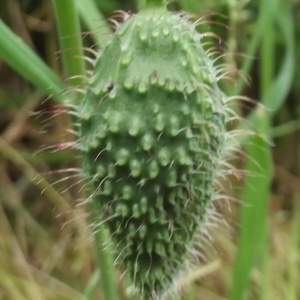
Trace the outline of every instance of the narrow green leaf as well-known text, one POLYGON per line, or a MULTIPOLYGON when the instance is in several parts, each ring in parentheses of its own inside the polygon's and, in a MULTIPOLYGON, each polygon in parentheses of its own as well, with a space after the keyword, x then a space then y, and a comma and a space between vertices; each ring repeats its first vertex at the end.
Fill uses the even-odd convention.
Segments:
MULTIPOLYGON (((241 74, 248 75, 253 64, 255 62, 254 57, 257 50, 260 44, 262 39, 266 33, 265 32, 265 24, 269 22, 269 20, 272 16, 271 12, 272 3, 269 1, 262 1, 260 5, 259 15, 257 20, 253 31, 253 35, 244 54, 246 58, 243 62, 241 69, 241 74)), ((239 77, 233 92, 234 95, 237 95, 241 93, 245 85, 245 81, 243 77, 239 77)))
MULTIPOLYGON (((238 248, 233 274, 233 281, 230 300, 240 300, 245 299, 246 288, 248 284, 249 275, 258 253, 261 249, 265 236, 266 220, 270 182, 272 177, 272 164, 270 146, 259 135, 255 135, 252 139, 247 148, 247 155, 251 158, 246 160, 245 168, 249 175, 245 179, 244 187, 241 196, 243 203, 240 214, 240 225, 241 231, 239 235, 238 248)), ((256 128, 259 128, 259 134, 268 134, 268 126, 269 128, 268 118, 264 111, 257 112, 253 117, 253 122, 256 128)))
POLYGON ((59 102, 63 102, 66 98, 61 92, 67 87, 44 62, 23 42, 21 38, 14 33, 0 20, 0 55, 6 62, 8 64, 27 80, 37 87, 44 91, 48 95, 50 95, 59 102))
MULTIPOLYGON (((260 60, 259 64, 260 76, 260 90, 261 98, 264 100, 267 93, 272 85, 274 79, 275 69, 275 60, 276 36, 273 31, 274 21, 279 6, 278 4, 279 0, 274 0, 268 12, 269 17, 265 23, 264 29, 266 34, 262 40, 260 50, 260 60)), ((272 176, 274 174, 270 173, 265 175, 269 178, 260 184, 266 184, 265 189, 268 193, 264 198, 259 198, 263 205, 264 211, 264 215, 260 216, 266 221, 261 225, 259 237, 261 245, 257 244, 256 250, 249 254, 255 259, 255 254, 259 254, 262 259, 262 271, 261 286, 259 294, 260 300, 267 300, 271 299, 272 290, 270 283, 270 256, 269 233, 268 212, 269 196, 269 192, 272 176)), ((270 146, 265 143, 265 147, 269 153, 270 163, 271 165, 271 151, 270 146)), ((268 122, 268 130, 265 134, 269 139, 270 133, 270 125, 268 122)), ((263 2, 261 2, 260 6, 264 6, 263 2)))
POLYGON ((230 299, 235 300, 245 299, 247 285, 251 270, 266 238, 266 223, 270 182, 272 178, 271 150, 269 146, 260 136, 265 136, 266 138, 270 136, 270 126, 272 117, 284 102, 292 83, 294 58, 293 51, 294 44, 293 37, 293 24, 287 20, 292 20, 291 13, 286 2, 280 0, 280 12, 274 20, 278 23, 279 29, 283 32, 286 44, 286 50, 283 62, 279 74, 263 97, 262 102, 270 110, 264 111, 260 108, 255 109, 249 118, 254 128, 256 128, 259 134, 252 139, 246 150, 251 159, 247 159, 245 167, 249 174, 258 174, 258 176, 246 176, 245 183, 241 197, 244 202, 241 212, 241 230, 238 243, 238 251, 233 273, 233 281, 230 299))
POLYGON ((273 138, 280 137, 293 133, 295 131, 300 129, 300 120, 292 120, 294 121, 287 122, 280 125, 271 129, 271 135, 273 138))
POLYGON ((270 90, 268 95, 263 99, 263 103, 267 108, 271 108, 271 115, 274 115, 281 107, 284 102, 287 95, 291 87, 293 80, 295 69, 296 62, 295 59, 295 53, 294 46, 295 48, 294 25, 294 19, 290 8, 289 3, 285 3, 285 0, 281 0, 281 4, 279 9, 280 13, 277 14, 277 21, 279 26, 283 33, 285 40, 286 49, 280 73, 274 83, 274 88, 270 90))

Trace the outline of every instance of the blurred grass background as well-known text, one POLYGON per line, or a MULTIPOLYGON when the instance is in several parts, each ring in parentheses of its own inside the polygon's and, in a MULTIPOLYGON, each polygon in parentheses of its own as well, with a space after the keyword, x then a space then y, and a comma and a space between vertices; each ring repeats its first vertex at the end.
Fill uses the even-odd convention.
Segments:
MULTIPOLYGON (((247 174, 240 180, 232 179, 232 188, 228 188, 233 197, 240 200, 218 205, 218 210, 229 226, 220 225, 211 229, 212 245, 207 247, 206 253, 207 261, 199 266, 199 273, 189 275, 194 284, 188 288, 182 298, 187 300, 198 299, 210 300, 229 299, 235 300, 248 299, 284 299, 293 300, 300 299, 300 194, 300 141, 299 136, 300 118, 300 4, 299 0, 250 1, 226 0, 213 1, 179 0, 171 4, 173 9, 184 9, 199 15, 207 14, 212 24, 201 25, 198 30, 211 30, 219 35, 222 40, 218 46, 220 53, 227 52, 222 62, 242 70, 244 75, 249 75, 250 81, 247 85, 240 75, 233 73, 234 82, 223 81, 222 85, 230 96, 238 93, 252 98, 265 105, 267 109, 262 111, 256 104, 239 103, 238 108, 243 116, 252 122, 251 129, 259 134, 246 142, 242 150, 248 154, 238 156, 234 163, 237 167, 247 170, 247 174), (267 138, 272 144, 264 142, 261 136, 267 138), (227 26, 218 26, 217 21, 227 26)), ((0 299, 101 299, 100 291, 93 292, 97 278, 95 251, 83 209, 78 204, 76 187, 72 187, 77 178, 64 179, 65 175, 52 171, 61 169, 78 167, 75 154, 70 151, 44 152, 36 154, 39 149, 59 143, 63 139, 67 139, 66 130, 71 124, 64 114, 53 117, 54 100, 45 101, 47 96, 21 77, 0 58, 0 299), (48 113, 35 115, 32 112, 52 110, 48 113)), ((8 0, 0 2, 0 18, 59 75, 63 78, 54 13, 51 1, 25 0, 8 0)), ((82 13, 82 31, 102 32, 93 38, 87 34, 82 35, 85 46, 104 45, 105 28, 99 19, 93 23, 93 15, 82 13), (93 27, 98 22, 99 31, 93 27)), ((115 9, 136 11, 136 1, 96 0, 96 6, 107 19, 115 9)))

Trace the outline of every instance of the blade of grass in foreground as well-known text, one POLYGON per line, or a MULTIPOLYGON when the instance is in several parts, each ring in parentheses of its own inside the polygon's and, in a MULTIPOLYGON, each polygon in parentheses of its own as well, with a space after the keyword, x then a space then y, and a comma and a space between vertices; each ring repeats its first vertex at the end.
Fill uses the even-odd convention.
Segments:
POLYGON ((15 34, 0 20, 0 56, 14 69, 23 77, 48 95, 50 95, 59 102, 63 102, 66 98, 61 92, 67 87, 43 61, 15 34))
MULTIPOLYGON (((275 53, 276 41, 275 34, 273 31, 274 21, 278 7, 278 0, 274 0, 273 5, 268 12, 269 17, 265 25, 265 34, 260 47, 260 62, 259 66, 260 72, 260 92, 262 96, 263 101, 264 97, 272 85, 272 82, 274 78, 275 62, 275 53)), ((269 234, 270 226, 268 219, 269 195, 266 195, 266 198, 261 200, 266 203, 265 207, 264 226, 261 230, 261 244, 262 251, 261 255, 262 259, 262 275, 260 293, 260 300, 267 300, 272 299, 272 293, 270 277, 270 264, 271 266, 270 255, 269 234)), ((273 171, 266 175, 268 177, 265 183, 267 192, 269 191, 273 175, 273 171)), ((272 155, 270 146, 265 143, 265 147, 269 153, 270 157, 270 161, 272 160, 271 155, 272 155)), ((266 135, 270 140, 270 128, 271 124, 269 122, 266 135)), ((271 123, 271 116, 270 118, 269 117, 271 123)))
MULTIPOLYGON (((247 153, 253 160, 247 159, 245 168, 250 173, 263 174, 263 177, 247 175, 241 197, 244 203, 241 209, 241 230, 238 243, 238 251, 233 272, 233 280, 230 300, 239 300, 244 299, 246 292, 248 281, 252 267, 262 247, 266 234, 266 223, 268 203, 269 187, 272 173, 271 156, 270 148, 260 136, 255 136, 247 148, 247 153)), ((263 98, 261 102, 273 111, 267 113, 258 108, 251 114, 250 118, 253 128, 257 128, 259 134, 269 138, 270 130, 271 118, 281 106, 284 101, 292 83, 294 68, 294 55, 293 51, 294 47, 293 26, 291 13, 286 2, 280 0, 280 3, 276 20, 285 38, 286 51, 280 72, 263 98)))
MULTIPOLYGON (((249 175, 246 177, 243 190, 241 196, 243 203, 240 214, 240 223, 241 231, 239 235, 237 256, 233 272, 233 278, 230 300, 241 300, 245 298, 249 275, 258 253, 261 250, 262 244, 265 239, 266 224, 269 192, 269 187, 272 175, 272 165, 270 148, 260 136, 256 134, 247 148, 247 155, 252 158, 247 160, 245 166, 246 171, 249 175), (254 174, 260 174, 260 176, 254 174)), ((268 134, 269 122, 264 111, 257 112, 253 119, 256 128, 259 128, 261 134, 268 134)))

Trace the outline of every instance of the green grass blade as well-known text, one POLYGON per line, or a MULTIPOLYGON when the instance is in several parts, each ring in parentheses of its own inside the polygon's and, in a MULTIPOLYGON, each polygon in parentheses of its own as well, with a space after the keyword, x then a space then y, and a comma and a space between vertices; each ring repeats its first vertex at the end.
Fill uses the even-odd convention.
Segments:
MULTIPOLYGON (((274 20, 278 7, 278 0, 274 0, 273 4, 269 11, 269 17, 265 23, 264 29, 266 34, 265 34, 261 44, 260 51, 260 92, 262 96, 261 99, 267 99, 264 97, 271 87, 274 78, 275 62, 275 50, 276 44, 275 33, 273 32, 274 20)), ((260 300, 267 300, 271 299, 272 291, 270 277, 270 265, 271 267, 270 258, 269 232, 268 211, 269 198, 267 194, 264 199, 260 199, 265 205, 264 210, 265 214, 263 217, 265 221, 261 229, 261 247, 263 248, 262 255, 262 279, 261 288, 259 294, 260 300)), ((273 174, 271 172, 265 175, 270 179, 265 181, 266 186, 265 188, 268 192, 273 174)), ((265 144, 265 147, 271 157, 271 152, 270 145, 265 144)), ((270 129, 269 131, 270 124, 268 124, 268 129, 267 136, 270 137, 270 129)), ((260 5, 263 5, 262 1, 260 5)))
MULTIPOLYGON (((279 7, 281 13, 277 15, 277 21, 280 29, 283 33, 285 41, 286 49, 283 59, 283 62, 279 74, 272 84, 272 86, 265 95, 262 100, 262 104, 269 110, 268 117, 270 118, 275 115, 278 110, 280 109, 286 98, 286 97, 290 90, 293 81, 296 63, 294 45, 295 47, 294 27, 292 13, 288 3, 286 3, 282 0, 283 1, 279 7)), ((260 108, 258 107, 253 113, 249 115, 250 121, 260 108)))
MULTIPOLYGON (((253 58, 255 57, 255 54, 261 42, 261 41, 265 34, 265 24, 269 22, 269 19, 273 16, 268 12, 272 11, 272 3, 268 1, 261 1, 258 19, 256 22, 255 28, 253 32, 253 35, 249 44, 244 54, 248 58, 244 60, 241 69, 241 74, 248 75, 252 66, 255 61, 253 58)), ((246 83, 242 77, 239 77, 233 92, 234 95, 237 95, 241 93, 246 83)))
POLYGON ((69 78, 71 85, 82 85, 85 81, 85 66, 83 58, 84 54, 81 36, 81 30, 79 20, 78 12, 75 0, 53 0, 60 42, 60 46, 62 54, 64 69, 64 74, 69 78))
POLYGON ((0 20, 0 56, 14 69, 22 76, 38 88, 44 91, 48 95, 50 95, 59 102, 63 102, 66 98, 61 92, 68 86, 66 84, 62 83, 60 79, 29 47, 0 20))
POLYGON ((300 120, 294 120, 280 125, 271 129, 271 135, 274 139, 275 138, 281 137, 292 133, 295 131, 300 129, 300 120))
POLYGON ((260 90, 261 95, 265 95, 268 90, 269 90, 273 80, 275 64, 275 35, 273 31, 274 21, 274 17, 276 9, 278 6, 278 2, 279 1, 275 0, 272 6, 272 9, 269 14, 269 18, 265 22, 264 30, 266 34, 262 40, 260 52, 260 81, 261 85, 260 90))
MULTIPOLYGON (((270 181, 272 177, 272 167, 270 147, 266 143, 260 136, 256 135, 247 148, 247 153, 250 158, 246 160, 245 170, 250 173, 246 178, 241 197, 243 204, 240 215, 241 222, 240 223, 241 230, 238 242, 238 251, 233 272, 233 281, 230 300, 241 300, 245 298, 249 275, 258 253, 261 249, 263 242, 265 238, 266 222, 270 181), (254 174, 260 174, 260 176, 254 174)), ((253 120, 256 128, 260 130, 259 134, 267 134, 269 125, 266 113, 262 111, 259 113, 255 114, 253 120)))
POLYGON ((294 20, 293 15, 288 2, 286 4, 285 0, 281 0, 281 4, 279 8, 280 13, 277 14, 277 18, 278 24, 282 32, 285 39, 285 43, 286 49, 280 73, 274 83, 275 88, 270 90, 269 94, 263 99, 263 103, 267 108, 271 108, 271 115, 274 115, 281 107, 284 102, 287 95, 291 87, 293 80, 295 69, 296 62, 295 57, 295 53, 294 46, 295 48, 294 25, 294 20))
POLYGON ((93 0, 87 0, 83 1, 81 0, 77 0, 76 3, 78 7, 79 12, 85 26, 91 31, 93 40, 94 40, 99 48, 103 48, 107 43, 107 38, 112 32, 112 30, 107 23, 104 17, 99 10, 97 6, 93 0))
MULTIPOLYGON (((246 176, 245 183, 241 196, 245 204, 241 210, 241 231, 238 243, 238 251, 233 273, 233 282, 230 300, 239 300, 244 299, 250 273, 253 265, 262 247, 266 234, 266 223, 268 202, 269 188, 272 175, 271 153, 270 148, 259 136, 255 136, 247 148, 247 153, 255 162, 251 160, 247 160, 245 168, 251 174, 263 174, 263 177, 259 176, 246 176)), ((291 21, 291 13, 288 9, 288 4, 282 1, 279 6, 280 14, 277 14, 276 22, 277 22, 284 35, 286 48, 286 52, 284 58, 279 74, 273 82, 271 87, 262 99, 262 103, 266 105, 272 111, 265 112, 260 108, 255 109, 250 118, 254 128, 257 128, 259 134, 266 137, 270 136, 270 125, 272 117, 284 102, 292 83, 294 67, 293 69, 294 62, 293 47, 294 43, 293 36, 293 25, 291 21)))

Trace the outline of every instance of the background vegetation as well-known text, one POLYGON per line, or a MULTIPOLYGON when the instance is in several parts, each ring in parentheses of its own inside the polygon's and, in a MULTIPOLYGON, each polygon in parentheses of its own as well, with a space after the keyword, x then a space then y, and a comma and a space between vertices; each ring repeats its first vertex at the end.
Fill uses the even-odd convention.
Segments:
MULTIPOLYGON (((200 16, 205 15, 208 22, 198 28, 203 31, 212 31, 220 36, 220 43, 216 45, 219 53, 225 53, 222 63, 230 63, 232 80, 223 81, 222 85, 229 95, 242 94, 266 106, 265 111, 254 101, 238 103, 237 108, 258 134, 242 142, 241 152, 233 163, 243 171, 241 178, 232 178, 232 187, 228 186, 232 201, 220 203, 216 207, 223 220, 209 230, 212 241, 205 251, 206 261, 199 263, 198 272, 189 275, 182 284, 186 289, 181 299, 202 299, 206 300, 277 299, 297 300, 300 296, 300 163, 300 84, 300 0, 272 0, 267 1, 251 0, 179 0, 169 5, 174 10, 184 9, 200 16)), ((97 270, 96 255, 85 213, 77 196, 79 187, 74 185, 76 178, 66 177, 56 170, 79 167, 75 153, 68 151, 56 151, 52 146, 71 139, 66 130, 71 128, 69 119, 57 103, 64 97, 58 91, 66 86, 75 70, 63 70, 64 55, 70 56, 67 49, 61 52, 55 23, 59 16, 53 7, 53 2, 45 0, 7 0, 0 3, 0 19, 35 52, 63 80, 57 87, 53 76, 53 85, 43 86, 43 78, 33 78, 36 69, 44 71, 43 66, 32 64, 31 74, 25 64, 31 61, 20 41, 12 49, 4 47, 14 43, 4 33, 4 26, 0 26, 0 68, 0 299, 10 300, 35 299, 101 299, 101 293, 97 286, 99 274, 97 270), (47 92, 57 96, 47 98, 47 92), (39 151, 45 148, 52 151, 39 151)), ((108 30, 106 24, 114 9, 136 12, 136 1, 99 0, 89 1, 78 0, 77 3, 82 23, 82 35, 75 35, 87 47, 104 47, 108 30)), ((72 15, 65 5, 66 11, 58 10, 64 19, 72 15)), ((124 288, 120 282, 120 296, 125 299, 124 288)), ((80 84, 80 80, 72 78, 72 84, 80 84)), ((69 52, 79 50, 69 47, 69 52)))

